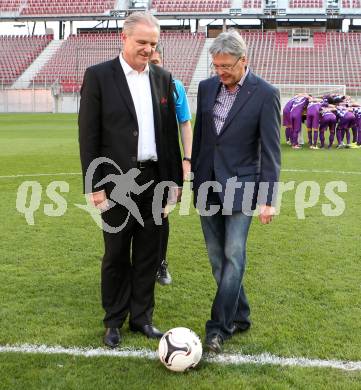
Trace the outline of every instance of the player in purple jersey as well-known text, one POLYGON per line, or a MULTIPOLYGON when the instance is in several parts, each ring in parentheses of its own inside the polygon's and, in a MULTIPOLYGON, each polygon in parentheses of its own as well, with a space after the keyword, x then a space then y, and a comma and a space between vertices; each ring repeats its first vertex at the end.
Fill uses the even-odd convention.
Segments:
POLYGON ((310 96, 310 95, 297 97, 294 101, 290 112, 290 116, 292 131, 291 135, 292 149, 299 149, 300 147, 298 143, 298 137, 301 131, 302 127, 302 118, 303 112, 308 105, 310 96))
POLYGON ((351 144, 350 146, 351 148, 355 148, 357 147, 358 135, 358 120, 356 116, 357 110, 355 112, 355 108, 359 107, 361 105, 358 103, 349 96, 346 96, 345 102, 341 103, 341 104, 345 105, 348 107, 352 107, 352 111, 355 117, 355 118, 352 124, 351 123, 352 135, 353 139, 351 144))
POLYGON ((350 128, 352 129, 353 141, 351 144, 350 139, 350 130, 349 128, 342 131, 346 134, 347 143, 345 146, 348 148, 353 148, 357 147, 356 142, 357 142, 358 134, 357 126, 356 121, 357 123, 356 117, 354 111, 354 107, 358 107, 360 105, 350 96, 345 96, 343 101, 338 105, 340 106, 347 107, 349 112, 346 115, 346 119, 344 120, 348 119, 350 123, 349 124, 350 128), (354 117, 353 121, 352 119, 352 113, 354 117))
POLYGON ((361 145, 361 106, 359 105, 353 107, 353 112, 355 116, 355 119, 353 129, 355 128, 355 130, 357 134, 357 138, 356 143, 357 141, 357 146, 360 147, 361 145))
POLYGON ((330 106, 326 107, 322 107, 320 111, 320 116, 321 116, 319 129, 320 143, 320 149, 324 148, 325 140, 325 131, 330 130, 329 141, 328 149, 329 148, 331 148, 333 144, 335 135, 335 129, 337 121, 337 119, 335 113, 336 109, 335 106, 328 105, 330 106))
POLYGON ((306 120, 306 125, 308 136, 308 143, 311 149, 318 149, 317 143, 320 121, 320 110, 323 104, 324 104, 322 99, 311 98, 307 107, 306 120), (313 133, 313 140, 312 137, 312 131, 313 133))
POLYGON ((290 145, 291 145, 292 126, 291 125, 290 112, 294 102, 297 98, 307 95, 304 93, 300 94, 297 94, 287 102, 283 109, 282 124, 285 128, 285 133, 286 143, 290 145))
POLYGON ((336 114, 338 119, 338 123, 336 133, 338 144, 337 148, 339 149, 345 147, 350 148, 350 129, 354 123, 355 117, 352 111, 352 108, 345 105, 338 105, 336 114), (343 144, 343 140, 346 133, 346 145, 343 144))
POLYGON ((293 97, 292 99, 287 102, 283 109, 282 124, 285 128, 285 134, 286 142, 287 144, 291 144, 291 127, 290 116, 290 112, 294 99, 293 97))

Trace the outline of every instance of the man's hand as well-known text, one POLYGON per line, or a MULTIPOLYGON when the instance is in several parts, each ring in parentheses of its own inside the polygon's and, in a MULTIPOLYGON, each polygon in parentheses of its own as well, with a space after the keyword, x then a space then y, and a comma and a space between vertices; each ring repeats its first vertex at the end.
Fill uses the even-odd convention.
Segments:
POLYGON ((108 202, 105 191, 103 190, 101 191, 100 191, 92 193, 89 194, 89 199, 91 204, 95 207, 101 210, 106 210, 108 207, 108 202))
POLYGON ((273 217, 275 214, 275 207, 270 206, 266 205, 260 205, 259 208, 260 213, 259 214, 259 219, 262 224, 268 224, 272 221, 273 217))
POLYGON ((190 177, 189 177, 191 170, 191 162, 189 161, 183 160, 182 164, 183 172, 183 180, 185 181, 190 180, 190 177))
POLYGON ((182 187, 170 187, 169 190, 168 198, 167 202, 169 205, 173 205, 179 202, 180 202, 182 194, 182 187))
POLYGON ((168 197, 167 204, 164 209, 163 216, 163 218, 166 218, 170 212, 171 211, 174 209, 176 203, 180 202, 182 194, 182 187, 170 187, 168 197))

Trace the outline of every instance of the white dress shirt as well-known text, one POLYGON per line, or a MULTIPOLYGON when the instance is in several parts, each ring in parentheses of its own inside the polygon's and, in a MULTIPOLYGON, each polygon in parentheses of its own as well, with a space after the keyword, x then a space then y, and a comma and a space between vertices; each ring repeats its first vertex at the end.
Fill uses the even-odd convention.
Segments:
POLYGON ((149 75, 149 65, 146 66, 143 72, 139 72, 133 69, 124 59, 122 53, 121 53, 119 57, 121 65, 125 74, 135 108, 139 130, 138 137, 138 161, 157 160, 157 155, 155 139, 154 119, 153 112, 153 106, 149 75))

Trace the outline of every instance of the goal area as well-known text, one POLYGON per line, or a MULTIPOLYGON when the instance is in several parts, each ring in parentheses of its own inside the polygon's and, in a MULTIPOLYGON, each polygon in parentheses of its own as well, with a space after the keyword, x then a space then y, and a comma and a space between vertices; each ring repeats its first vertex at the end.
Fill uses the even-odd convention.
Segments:
POLYGON ((274 84, 280 90, 281 98, 286 98, 294 96, 299 93, 306 93, 310 94, 315 97, 320 97, 329 94, 333 93, 342 95, 346 95, 346 85, 321 84, 274 84))

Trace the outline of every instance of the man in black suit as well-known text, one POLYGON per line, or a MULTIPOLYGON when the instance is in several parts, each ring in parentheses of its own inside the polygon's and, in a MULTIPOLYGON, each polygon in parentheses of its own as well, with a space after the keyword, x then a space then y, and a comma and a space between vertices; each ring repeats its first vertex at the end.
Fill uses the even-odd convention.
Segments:
POLYGON ((154 218, 153 196, 156 185, 162 181, 173 181, 179 188, 182 184, 182 164, 179 146, 177 124, 174 106, 172 80, 169 72, 148 62, 158 42, 160 30, 158 22, 151 14, 138 12, 130 15, 125 21, 123 29, 123 49, 119 56, 113 60, 90 67, 86 70, 82 87, 79 117, 79 133, 80 151, 85 190, 94 206, 102 209, 103 230, 105 249, 101 271, 101 286, 102 304, 105 311, 104 323, 106 330, 103 343, 113 348, 121 342, 120 329, 129 314, 129 326, 131 330, 140 332, 151 338, 160 338, 163 334, 151 324, 154 305, 154 289, 156 273, 159 263, 159 243, 161 231, 154 218), (135 179, 135 184, 129 187, 134 193, 127 193, 124 186, 135 179), (86 175, 89 167, 94 170, 90 185, 86 175), (101 157, 105 160, 95 170, 92 164, 101 157), (113 201, 124 199, 126 203, 120 204, 113 201))
POLYGON ((280 99, 278 90, 251 72, 247 66, 246 45, 237 30, 221 33, 215 40, 210 48, 213 68, 218 75, 199 83, 197 110, 194 132, 191 166, 194 172, 194 181, 195 205, 200 211, 201 223, 213 274, 217 284, 217 291, 212 305, 211 318, 206 324, 206 346, 210 350, 217 353, 222 350, 223 341, 231 337, 235 332, 247 330, 250 326, 250 310, 242 282, 246 259, 246 242, 253 211, 258 202, 260 222, 266 224, 270 222, 274 213, 273 206, 280 168, 280 99))

